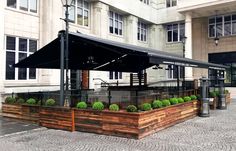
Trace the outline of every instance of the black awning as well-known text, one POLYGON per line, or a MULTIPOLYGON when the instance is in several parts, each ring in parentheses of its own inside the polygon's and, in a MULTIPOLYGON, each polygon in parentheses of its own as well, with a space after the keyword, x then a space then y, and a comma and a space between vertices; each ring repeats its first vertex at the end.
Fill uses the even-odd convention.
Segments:
MULTIPOLYGON (((176 65, 193 67, 202 68, 210 68, 214 69, 223 70, 228 67, 222 65, 204 62, 185 58, 174 55, 170 53, 165 52, 152 49, 116 42, 95 37, 86 35, 79 33, 69 33, 69 69, 90 70, 110 71, 133 72, 137 72, 158 64, 176 64, 176 65)), ((57 38, 51 42, 30 56, 25 59, 14 65, 15 67, 26 68, 39 68, 56 69, 60 69, 60 38, 57 38)))

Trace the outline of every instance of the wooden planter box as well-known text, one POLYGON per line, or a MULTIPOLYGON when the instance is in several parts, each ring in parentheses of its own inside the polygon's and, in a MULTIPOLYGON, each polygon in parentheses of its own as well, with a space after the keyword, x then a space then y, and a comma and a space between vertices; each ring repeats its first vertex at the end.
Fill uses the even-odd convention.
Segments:
POLYGON ((3 116, 6 117, 14 118, 18 119, 31 121, 34 122, 38 122, 39 118, 39 114, 40 106, 35 105, 17 104, 10 104, 2 103, 2 108, 3 116))
POLYGON ((40 116, 39 123, 40 125, 48 128, 59 129, 63 130, 74 131, 74 113, 73 109, 69 108, 61 107, 41 107, 40 112, 40 116))
POLYGON ((129 113, 125 111, 114 112, 106 110, 104 111, 84 110, 74 109, 75 121, 75 128, 77 131, 92 132, 101 134, 118 136, 132 138, 139 139, 163 129, 181 122, 194 117, 198 115, 199 109, 199 105, 198 101, 192 101, 167 107, 166 108, 156 109, 149 111, 134 113, 129 113))
POLYGON ((226 103, 229 104, 231 103, 230 93, 227 93, 226 96, 226 103))

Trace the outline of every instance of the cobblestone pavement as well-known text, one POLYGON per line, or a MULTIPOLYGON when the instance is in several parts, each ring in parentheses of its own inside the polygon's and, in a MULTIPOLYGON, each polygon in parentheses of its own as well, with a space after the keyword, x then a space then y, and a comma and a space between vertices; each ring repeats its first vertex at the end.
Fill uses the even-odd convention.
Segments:
POLYGON ((73 133, 64 131, 48 129, 44 128, 33 130, 18 134, 14 134, 0 138, 0 150, 3 151, 64 151, 167 151, 165 150, 181 151, 236 151, 236 100, 228 106, 228 110, 219 110, 211 111, 211 116, 208 118, 203 118, 197 117, 169 128, 156 133, 141 140, 136 140, 116 137, 93 134, 89 133, 73 132, 73 133))

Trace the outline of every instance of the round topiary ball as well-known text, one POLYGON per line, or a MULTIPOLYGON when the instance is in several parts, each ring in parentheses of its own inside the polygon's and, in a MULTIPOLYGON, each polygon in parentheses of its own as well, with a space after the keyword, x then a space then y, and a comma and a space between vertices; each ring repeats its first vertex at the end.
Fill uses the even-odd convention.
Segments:
POLYGON ((83 101, 79 102, 78 102, 76 106, 78 109, 86 109, 87 107, 87 103, 83 101))
POLYGON ((134 105, 130 105, 126 108, 127 112, 137 112, 137 107, 134 105))
POLYGON ((18 98, 16 102, 19 104, 21 104, 25 103, 25 100, 21 98, 19 98, 19 100, 18 98))
POLYGON ((166 107, 171 105, 170 101, 168 100, 163 100, 162 103, 163 107, 166 107))
POLYGON ((45 105, 48 106, 54 106, 56 102, 54 99, 48 99, 47 101, 46 99, 45 105))
POLYGON ((178 103, 178 99, 176 98, 171 98, 170 101, 171 105, 179 104, 178 103))
POLYGON ((32 105, 33 105, 37 104, 36 100, 32 98, 31 98, 27 100, 26 103, 32 105))
POLYGON ((190 96, 191 100, 196 100, 197 98, 197 96, 196 95, 192 95, 190 96))
POLYGON ((109 106, 109 110, 114 111, 119 111, 119 106, 116 104, 112 104, 109 106))
POLYGON ((141 105, 141 110, 145 111, 152 110, 152 107, 150 103, 145 103, 141 105))
POLYGON ((98 101, 99 102, 95 102, 92 107, 94 110, 100 110, 100 111, 104 109, 104 104, 102 102, 98 101))
POLYGON ((5 103, 10 104, 12 104, 16 102, 16 99, 13 97, 8 97, 5 99, 5 103))
POLYGON ((153 101, 153 105, 152 103, 154 109, 157 108, 161 108, 162 106, 162 101, 158 100, 153 101))
POLYGON ((184 102, 188 102, 192 100, 191 99, 189 96, 187 96, 183 98, 184 100, 184 102))
POLYGON ((183 98, 178 98, 178 103, 183 103, 184 102, 183 98))

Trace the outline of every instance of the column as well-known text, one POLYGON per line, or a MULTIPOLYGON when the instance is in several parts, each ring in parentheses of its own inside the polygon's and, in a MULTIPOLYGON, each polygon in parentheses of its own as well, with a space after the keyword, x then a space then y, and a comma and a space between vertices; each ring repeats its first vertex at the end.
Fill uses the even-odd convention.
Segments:
MULTIPOLYGON (((185 36, 187 37, 185 45, 185 57, 188 58, 192 59, 192 48, 193 50, 192 45, 192 18, 191 13, 186 13, 185 16, 185 36)), ((193 79, 193 71, 191 67, 186 67, 185 70, 185 75, 186 79, 193 79)))
POLYGON ((102 38, 107 38, 107 35, 109 31, 108 32, 109 18, 109 6, 105 4, 100 2, 95 2, 97 3, 92 3, 94 4, 93 7, 93 14, 92 21, 93 19, 92 28, 92 33, 102 38))
POLYGON ((3 82, 5 78, 5 57, 4 42, 5 44, 4 39, 4 10, 5 2, 4 0, 0 6, 0 24, 1 22, 0 27, 0 61, 1 59, 0 68, 0 110, 1 108, 1 103, 3 100, 4 87, 3 82))
POLYGON ((160 47, 160 42, 163 37, 161 37, 161 35, 159 31, 160 30, 158 25, 150 25, 149 31, 148 34, 149 32, 148 38, 149 36, 148 42, 149 40, 149 47, 156 49, 157 49, 161 50, 159 49, 160 47))
POLYGON ((126 42, 130 44, 136 45, 137 43, 137 33, 138 29, 137 31, 138 18, 134 16, 130 15, 128 16, 127 17, 126 24, 125 28, 126 26, 126 32, 125 34, 126 42))

